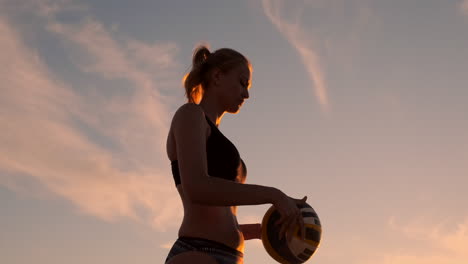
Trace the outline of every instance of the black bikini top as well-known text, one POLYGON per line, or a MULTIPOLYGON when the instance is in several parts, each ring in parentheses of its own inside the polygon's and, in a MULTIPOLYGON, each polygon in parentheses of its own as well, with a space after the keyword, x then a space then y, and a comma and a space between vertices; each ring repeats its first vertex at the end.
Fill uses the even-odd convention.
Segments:
MULTIPOLYGON (((245 164, 241 158, 237 149, 232 142, 223 135, 216 125, 212 123, 205 114, 205 117, 211 128, 211 133, 207 140, 206 145, 207 156, 208 174, 213 177, 221 178, 233 181, 239 180, 246 177, 247 172, 245 164)), ((178 164, 178 160, 173 160, 171 163, 172 173, 176 186, 181 183, 178 164)))

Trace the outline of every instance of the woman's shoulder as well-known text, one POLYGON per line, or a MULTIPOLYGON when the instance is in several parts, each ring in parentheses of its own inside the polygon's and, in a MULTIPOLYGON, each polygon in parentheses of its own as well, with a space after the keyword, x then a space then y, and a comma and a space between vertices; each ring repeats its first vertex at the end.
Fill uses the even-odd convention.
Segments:
POLYGON ((186 103, 182 105, 176 110, 173 120, 174 119, 187 119, 187 118, 191 119, 196 118, 202 116, 203 118, 204 114, 203 109, 198 105, 194 103, 186 103))
POLYGON ((176 114, 180 112, 184 113, 186 112, 190 112, 203 113, 203 109, 197 104, 188 102, 182 105, 176 110, 176 114))
POLYGON ((198 105, 194 103, 186 103, 182 105, 176 110, 176 111, 172 120, 172 122, 171 126, 174 127, 187 127, 185 126, 193 127, 193 125, 198 124, 204 124, 205 115, 203 109, 198 105))

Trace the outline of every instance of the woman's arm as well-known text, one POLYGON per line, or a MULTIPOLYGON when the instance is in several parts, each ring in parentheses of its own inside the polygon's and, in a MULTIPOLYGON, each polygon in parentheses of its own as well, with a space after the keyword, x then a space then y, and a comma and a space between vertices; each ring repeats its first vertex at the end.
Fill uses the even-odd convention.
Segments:
POLYGON ((240 229, 243 234, 245 240, 257 239, 261 239, 261 223, 257 223, 255 224, 243 224, 239 225, 240 229))
POLYGON ((194 203, 215 206, 273 204, 276 199, 282 193, 277 189, 272 187, 250 184, 244 184, 230 181, 221 178, 211 177, 208 173, 207 158, 206 152, 207 126, 204 114, 200 107, 194 104, 184 104, 176 113, 172 122, 176 142, 177 155, 182 187, 186 196, 194 203))
POLYGON ((244 184, 233 182, 223 179, 208 176, 203 184, 197 184, 197 187, 192 186, 191 191, 191 195, 190 197, 192 202, 205 205, 217 206, 250 205, 273 204, 280 191, 273 187, 251 184, 244 184))

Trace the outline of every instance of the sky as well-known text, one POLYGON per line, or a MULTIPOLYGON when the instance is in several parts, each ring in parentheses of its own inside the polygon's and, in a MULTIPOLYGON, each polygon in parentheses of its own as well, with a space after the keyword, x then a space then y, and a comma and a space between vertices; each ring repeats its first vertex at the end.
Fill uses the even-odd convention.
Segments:
MULTIPOLYGON (((295 199, 308 195, 307 201, 317 211, 323 226, 321 246, 308 263, 335 264, 460 264, 468 262, 468 103, 468 1, 404 0, 264 0, 136 1, 0 0, 0 262, 9 264, 110 263, 163 263, 174 241, 183 216, 182 204, 174 184, 165 150, 166 137, 173 114, 185 101, 182 77, 190 68, 192 52, 198 43, 207 43, 212 51, 226 47, 238 50, 253 63, 251 95, 237 115, 225 114, 219 129, 235 144, 247 166, 247 183, 276 187, 295 199)), ((245 246, 245 263, 274 263, 258 240, 247 240, 245 246)), ((239 224, 260 223, 270 204, 238 207, 239 224)))

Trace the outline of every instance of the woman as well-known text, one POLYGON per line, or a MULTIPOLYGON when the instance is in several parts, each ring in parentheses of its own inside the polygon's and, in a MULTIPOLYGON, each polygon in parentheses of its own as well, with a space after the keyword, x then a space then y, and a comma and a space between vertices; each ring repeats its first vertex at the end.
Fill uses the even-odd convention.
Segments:
POLYGON ((173 176, 184 207, 184 217, 176 240, 167 257, 165 264, 187 264, 192 263, 215 264, 226 264, 243 263, 244 239, 261 239, 261 224, 239 225, 236 218, 236 206, 243 205, 273 204, 282 215, 277 223, 280 227, 280 235, 290 239, 293 228, 299 224, 302 237, 304 236, 304 226, 297 203, 305 203, 307 196, 301 200, 291 198, 276 188, 250 184, 244 184, 246 179, 246 167, 236 148, 221 132, 218 128, 224 113, 237 114, 245 99, 249 98, 251 71, 251 64, 244 56, 235 50, 224 48, 211 53, 206 46, 201 45, 196 48, 193 55, 193 68, 184 78, 184 84, 188 101, 177 110, 173 117, 167 141, 167 154, 171 163, 173 176))

